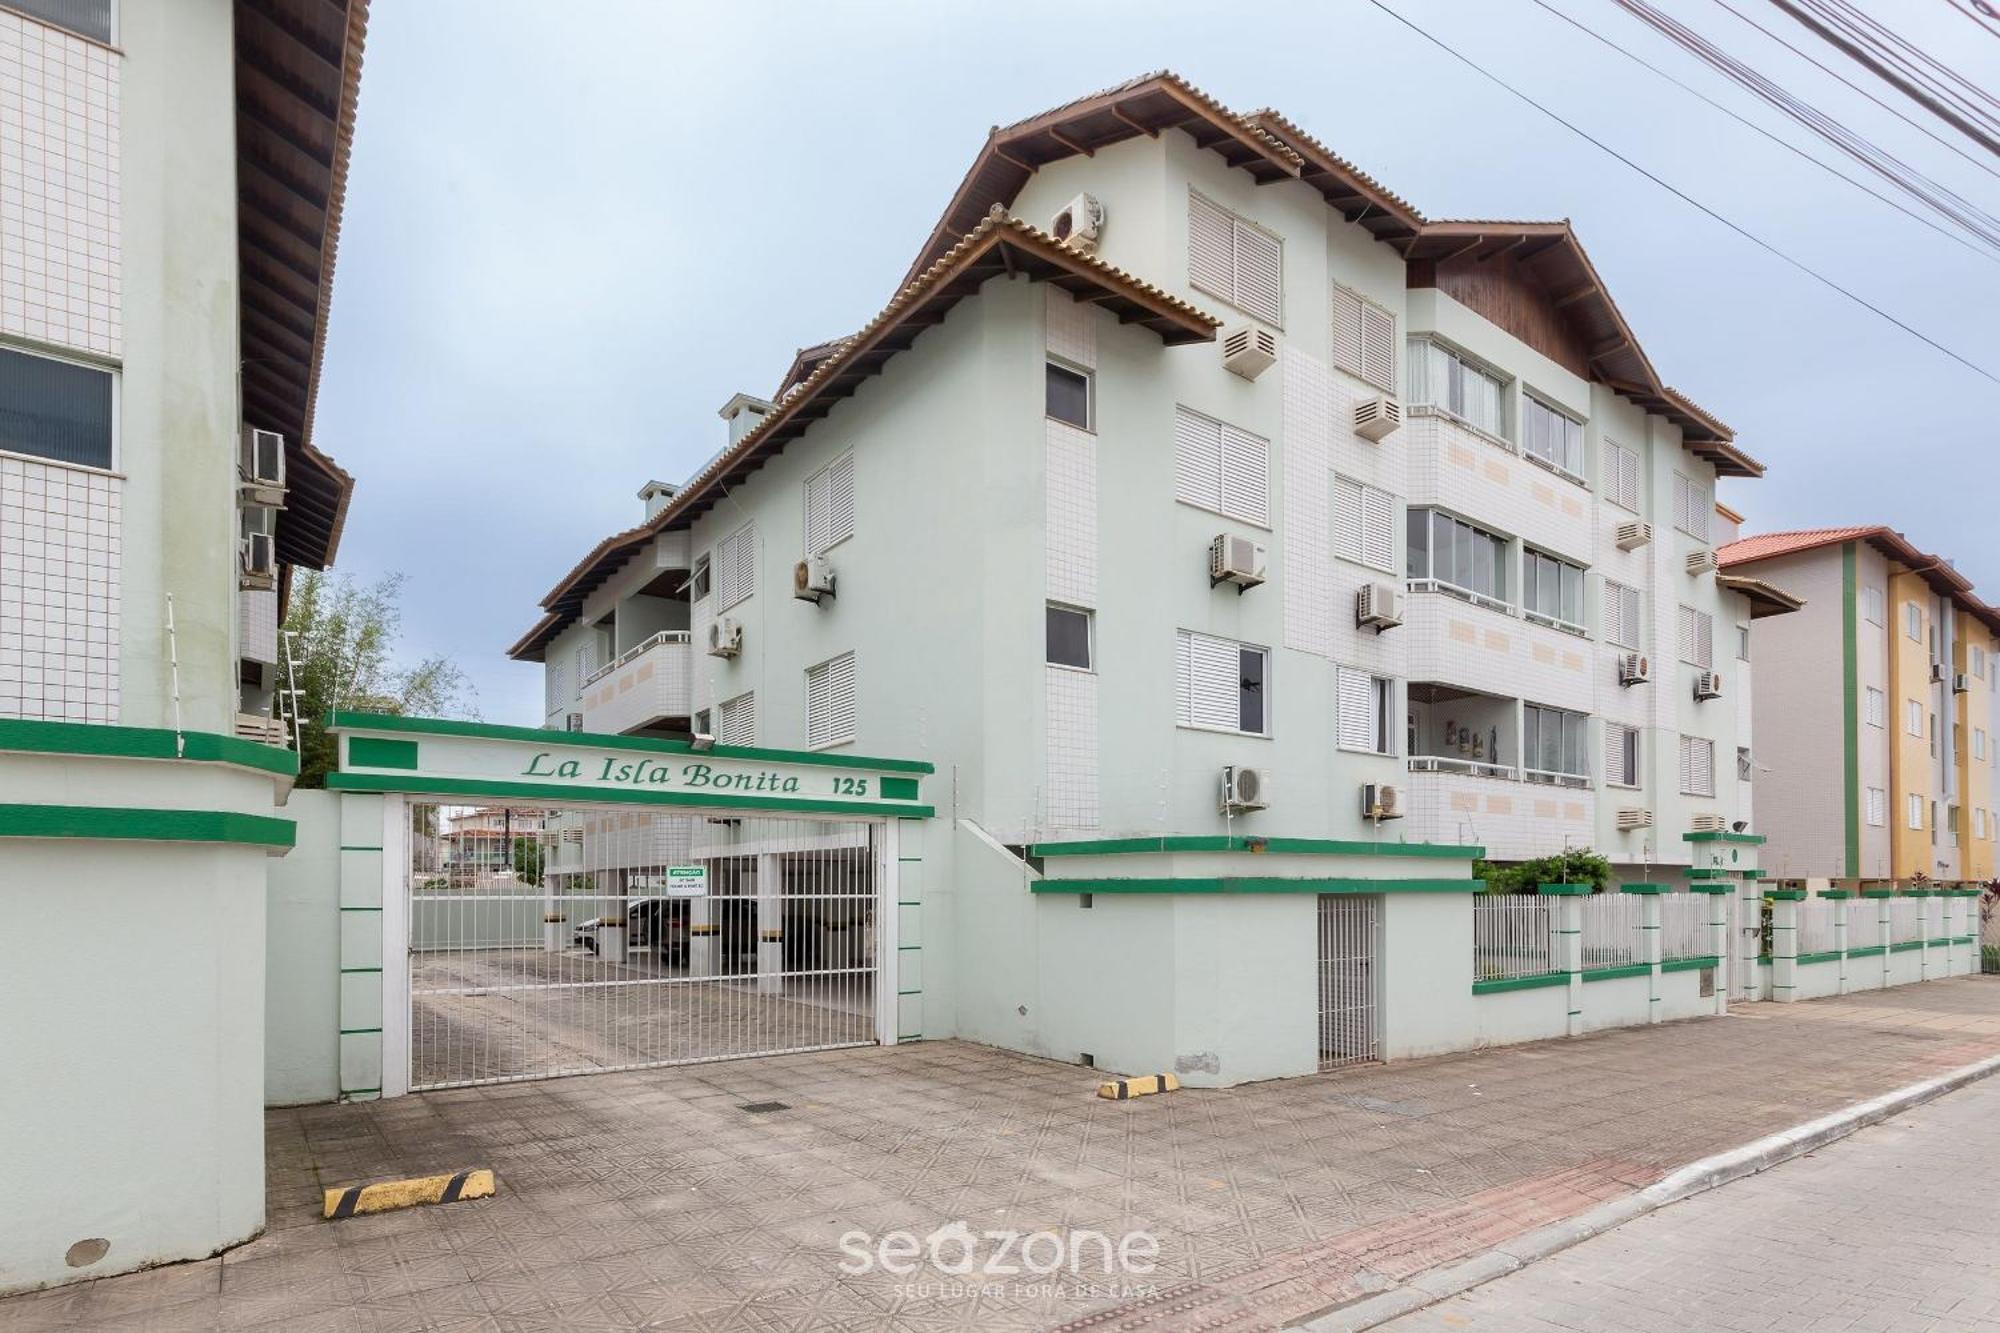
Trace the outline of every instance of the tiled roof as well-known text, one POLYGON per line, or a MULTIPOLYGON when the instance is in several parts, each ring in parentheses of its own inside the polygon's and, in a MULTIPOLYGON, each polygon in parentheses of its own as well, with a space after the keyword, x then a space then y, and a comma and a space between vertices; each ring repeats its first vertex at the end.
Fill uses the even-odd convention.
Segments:
POLYGON ((1877 526, 1849 526, 1752 535, 1719 547, 1716 552, 1718 564, 1725 568, 1869 537, 1888 530, 1877 526))
POLYGON ((1865 541, 1921 577, 1938 595, 1950 597, 1960 608, 2000 634, 2000 610, 1974 594, 1972 582, 1941 557, 1923 551, 1901 533, 1884 525, 1856 525, 1753 535, 1716 549, 1718 565, 1724 569, 1735 569, 1792 554, 1840 545, 1848 542, 1865 541))

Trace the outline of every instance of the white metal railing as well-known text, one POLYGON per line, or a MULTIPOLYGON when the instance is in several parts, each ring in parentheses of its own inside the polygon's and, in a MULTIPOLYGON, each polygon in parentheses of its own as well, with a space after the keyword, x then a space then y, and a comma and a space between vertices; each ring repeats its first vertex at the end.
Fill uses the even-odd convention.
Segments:
POLYGON ((1582 966, 1587 969, 1631 964, 1643 960, 1644 954, 1641 944, 1645 910, 1640 896, 1617 893, 1598 893, 1582 898, 1582 966))
POLYGON ((1523 449, 1518 452, 1528 462, 1544 469, 1563 479, 1581 487, 1588 488, 1587 479, 1551 460, 1545 458, 1529 449, 1523 449))
POLYGON ((1541 975, 1555 970, 1554 934, 1556 921, 1552 900, 1525 894, 1495 894, 1474 896, 1474 981, 1541 975))
POLYGON ((1578 637, 1588 637, 1587 627, 1558 617, 1529 608, 1523 608, 1522 618, 1532 623, 1578 637))
POLYGON ((1798 903, 1798 924, 1796 951, 1799 955, 1833 952, 1837 947, 1836 919, 1837 903, 1831 900, 1810 897, 1798 903))
POLYGON ((1849 951, 1879 947, 1884 943, 1880 915, 1880 901, 1875 899, 1857 898, 1849 904, 1847 947, 1849 951))
POLYGON ((1318 1069, 1325 1071, 1379 1059, 1375 974, 1375 950, 1380 927, 1379 898, 1372 895, 1322 894, 1318 900, 1318 1069))
POLYGON ((1439 593, 1490 609, 1511 617, 1516 615, 1515 607, 1504 600, 1470 590, 1445 580, 1430 578, 1420 578, 1407 580, 1408 590, 1413 593, 1439 593))
POLYGON ((1890 943, 1905 943, 1922 939, 1926 900, 1909 898, 1890 899, 1890 943))
POLYGON ((1579 789, 1588 789, 1592 782, 1590 775, 1529 768, 1521 769, 1523 781, 1579 789))
POLYGON ((1512 781, 1518 779, 1518 770, 1512 765, 1491 763, 1452 756, 1412 755, 1407 762, 1409 772, 1430 772, 1453 773, 1512 781))
POLYGON ((1406 406, 1407 414, 1413 417, 1430 416, 1449 423, 1491 446, 1520 457, 1521 451, 1513 441, 1475 425, 1471 421, 1443 406, 1429 403, 1411 403, 1406 406))
POLYGON ((1712 917, 1717 908, 1708 895, 1682 893, 1661 895, 1661 956, 1663 960, 1711 956, 1714 952, 1712 917))
POLYGON ((691 642, 691 633, 685 630, 670 630, 659 632, 635 645, 583 679, 580 686, 587 687, 636 659, 654 647, 670 643, 686 644, 691 642))

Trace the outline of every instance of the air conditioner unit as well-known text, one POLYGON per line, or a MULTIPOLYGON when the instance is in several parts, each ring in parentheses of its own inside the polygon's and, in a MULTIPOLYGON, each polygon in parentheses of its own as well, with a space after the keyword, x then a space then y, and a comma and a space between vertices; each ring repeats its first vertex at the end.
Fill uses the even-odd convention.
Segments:
POLYGON ((1268 804, 1267 788, 1269 780, 1261 769, 1230 765, 1221 770, 1221 786, 1220 809, 1225 815, 1265 809, 1268 804))
POLYGON ((1690 822, 1690 831, 1701 833, 1717 833, 1727 831, 1728 821, 1724 816, 1717 814, 1698 814, 1693 816, 1690 822))
POLYGON ((1388 784, 1364 784, 1361 789, 1362 814, 1366 818, 1376 821, 1403 817, 1402 794, 1398 787, 1388 784))
POLYGON ((1404 618, 1404 591, 1394 583, 1372 582, 1362 586, 1357 592, 1356 613, 1357 626, 1374 626, 1378 633, 1383 629, 1400 626, 1404 618))
POLYGON ((1069 248, 1081 253, 1094 254, 1097 250, 1106 216, 1104 208, 1098 199, 1086 191, 1076 196, 1055 215, 1051 222, 1050 230, 1055 239, 1069 248))
POLYGON ((1223 363, 1226 369, 1248 380, 1255 380, 1277 360, 1278 336, 1256 325, 1240 324, 1225 328, 1221 338, 1223 363))
POLYGON ((276 586, 275 536, 264 532, 245 532, 241 538, 239 548, 239 588, 246 590, 268 590, 276 586))
POLYGON ((1399 400, 1390 395, 1378 395, 1355 402, 1353 433, 1372 441, 1379 441, 1398 429, 1402 423, 1403 412, 1399 400))
POLYGON ((584 715, 579 712, 566 713, 565 724, 565 731, 579 733, 584 730, 584 715))
POLYGON ((1714 550, 1707 548, 1702 548, 1688 553, 1685 563, 1687 572, 1692 576, 1712 572, 1718 567, 1714 550))
POLYGON ((1616 531, 1616 544, 1620 550, 1631 551, 1649 544, 1653 539, 1653 525, 1649 522, 1635 520, 1620 523, 1616 531))
POLYGON ((239 459, 239 488, 244 502, 270 507, 282 506, 285 490, 285 437, 278 432, 245 426, 240 442, 239 459))
POLYGON ((740 623, 730 617, 710 622, 708 633, 708 644, 707 651, 710 655, 723 658, 734 658, 741 653, 743 638, 743 630, 740 623))
POLYGON ((1942 683, 1944 679, 1944 670, 1941 662, 1933 661, 1930 664, 1929 680, 1935 684, 1942 683))
POLYGON ((1216 536, 1210 543, 1208 555, 1209 580, 1211 588, 1225 582, 1235 584, 1239 592, 1267 581, 1267 552, 1264 546, 1249 539, 1224 533, 1216 536))
POLYGON ((1723 694, 1723 684, 1721 674, 1711 671, 1705 671, 1697 674, 1692 695, 1696 701, 1719 699, 1723 694))
POLYGON ((835 595, 835 575, 825 555, 813 555, 801 560, 794 567, 793 595, 797 599, 818 603, 824 598, 835 595))
POLYGON ((1630 831, 1651 828, 1654 824, 1654 815, 1650 809, 1623 807, 1616 811, 1616 826, 1619 831, 1630 831))
POLYGON ((1650 683, 1650 660, 1643 653, 1629 652, 1621 655, 1618 662, 1619 682, 1622 686, 1629 686, 1650 683))
POLYGON ((1969 677, 1963 673, 1955 673, 1952 678, 1952 689, 1954 694, 1964 694, 1970 691, 1969 677))

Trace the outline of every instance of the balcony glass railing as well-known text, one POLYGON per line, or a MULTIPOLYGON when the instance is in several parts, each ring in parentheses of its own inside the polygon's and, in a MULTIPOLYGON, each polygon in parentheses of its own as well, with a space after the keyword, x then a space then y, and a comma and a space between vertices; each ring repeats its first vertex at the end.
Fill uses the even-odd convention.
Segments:
POLYGON ((1454 756, 1411 755, 1408 760, 1408 771, 1413 772, 1454 773, 1513 781, 1519 778, 1518 770, 1512 765, 1486 762, 1454 756))
POLYGON ((1523 779, 1528 782, 1579 789, 1590 789, 1593 779, 1587 774, 1578 774, 1528 768, 1523 768, 1522 773, 1523 779))
POLYGON ((1408 579, 1408 589, 1413 593, 1440 593, 1511 616, 1516 615, 1516 609, 1505 600, 1470 590, 1444 580, 1430 578, 1408 579))
POLYGON ((584 678, 581 686, 588 687, 638 658, 653 648, 665 644, 686 644, 692 641, 690 632, 685 630, 670 630, 660 632, 637 644, 605 665, 584 678))

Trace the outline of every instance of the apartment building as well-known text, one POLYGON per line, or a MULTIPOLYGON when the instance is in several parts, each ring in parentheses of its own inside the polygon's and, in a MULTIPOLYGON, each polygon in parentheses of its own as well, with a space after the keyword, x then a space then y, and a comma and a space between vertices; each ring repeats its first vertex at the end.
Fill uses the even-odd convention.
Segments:
POLYGON ((17 1077, 0 1079, 0 1179, 7 1180, 11 1222, 0 1230, 0 1286, 58 1281, 208 1254, 262 1227, 263 967, 267 859, 291 846, 293 823, 280 812, 298 763, 272 719, 280 656, 276 633, 291 566, 323 567, 337 547, 351 479, 312 443, 312 416, 359 73, 366 0, 10 0, 0 7, 0 839, 0 900, 20 928, 0 932, 0 1058, 17 1077), (59 946, 49 902, 90 941, 82 954, 59 946), (82 1163, 108 1173, 102 1190, 77 1178, 82 1163))
MULTIPOLYGON (((957 835, 923 867, 951 906, 925 933, 957 950, 927 968, 920 1029, 1055 1051, 1066 1044, 1018 995, 1021 956, 1069 951, 1111 925, 1019 892, 1022 869, 1134 849, 1254 848, 1260 875, 1391 886, 1409 856, 1523 858, 1591 845, 1654 882, 1751 847, 1747 627, 1799 604, 1777 585, 1716 574, 1716 480, 1762 473, 1720 420, 1664 384, 1566 223, 1435 222, 1275 112, 1239 117, 1170 73, 1142 78, 993 132, 888 306, 854 334, 801 350, 768 397, 732 396, 723 451, 678 487, 649 482, 642 521, 594 546, 556 585, 511 656, 545 664, 546 726, 738 747, 912 756, 935 762, 957 835)), ((1163 903, 1120 896, 1125 925, 1271 964, 1273 931, 1313 932, 1308 904, 1196 903, 1172 891, 1194 862, 1147 858, 1163 903)))
POLYGON ((1763 864, 1774 874, 1855 883, 1986 882, 1995 876, 1996 827, 1994 716, 2000 677, 1993 664, 2000 615, 1946 559, 1926 552, 1889 527, 1868 525, 1752 535, 1726 544, 1717 555, 1727 575, 1774 580, 1806 596, 1803 613, 1754 627, 1757 763, 1771 790, 1760 808, 1759 828, 1768 837, 1763 864))

